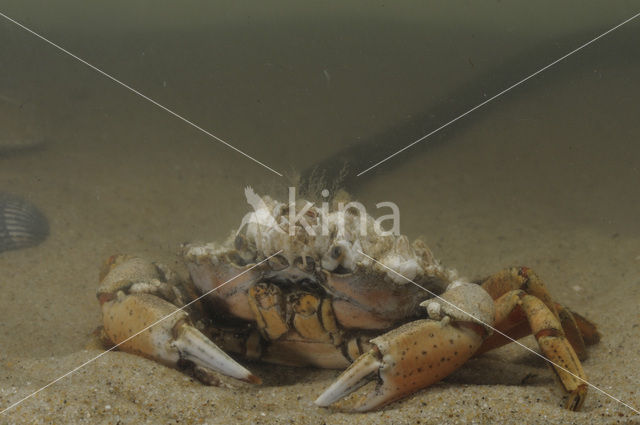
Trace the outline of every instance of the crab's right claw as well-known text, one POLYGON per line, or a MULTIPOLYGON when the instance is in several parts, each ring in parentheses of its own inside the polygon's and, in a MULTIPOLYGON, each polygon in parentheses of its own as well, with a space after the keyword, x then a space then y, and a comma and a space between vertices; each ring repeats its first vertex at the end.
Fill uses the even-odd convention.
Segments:
POLYGON ((260 379, 235 361, 192 325, 186 313, 166 301, 149 294, 122 295, 102 304, 104 330, 109 339, 121 350, 144 356, 173 367, 177 366, 179 360, 187 360, 197 365, 246 382, 261 383, 260 379))
POLYGON ((472 323, 464 322, 454 324, 447 321, 419 320, 404 325, 372 340, 373 349, 359 357, 315 402, 318 406, 328 406, 346 397, 373 379, 377 379, 377 385, 370 391, 362 395, 356 394, 347 400, 338 404, 339 408, 356 411, 366 411, 380 407, 426 387, 442 379, 467 361, 482 343, 482 329, 472 323))
POLYGON ((260 379, 234 360, 204 335, 193 326, 187 323, 179 325, 178 336, 171 344, 177 349, 181 358, 192 362, 196 365, 204 368, 213 370, 227 376, 247 382, 257 384, 261 383, 260 379))
POLYGON ((241 380, 253 383, 261 383, 260 379, 235 361, 218 347, 208 338, 194 327, 187 313, 162 297, 173 293, 173 288, 159 272, 155 265, 139 258, 123 256, 114 256, 109 261, 101 276, 101 283, 97 294, 102 309, 104 334, 111 344, 124 351, 150 358, 169 366, 176 367, 182 361, 188 361, 196 365, 196 372, 208 382, 215 382, 213 371, 241 380))

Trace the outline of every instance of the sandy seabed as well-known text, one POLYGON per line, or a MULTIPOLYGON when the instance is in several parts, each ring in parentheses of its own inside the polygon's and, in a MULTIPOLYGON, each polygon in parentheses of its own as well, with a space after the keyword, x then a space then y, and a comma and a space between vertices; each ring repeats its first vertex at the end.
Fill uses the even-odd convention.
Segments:
MULTIPOLYGON (((249 368, 264 379, 263 385, 255 386, 224 379, 222 387, 207 387, 180 372, 123 352, 110 352, 20 404, 2 417, 3 423, 219 423, 346 424, 354 422, 376 424, 401 423, 540 423, 602 424, 609 423, 638 423, 638 417, 626 407, 592 389, 580 413, 562 409, 562 392, 544 361, 516 346, 509 346, 473 360, 444 381, 377 412, 352 414, 315 407, 312 402, 337 376, 338 371, 280 367, 249 363, 249 368)), ((639 351, 637 302, 640 292, 637 287, 631 287, 623 294, 588 286, 589 279, 585 279, 565 297, 580 305, 580 311, 597 320, 604 339, 589 350, 590 357, 584 364, 589 380, 604 391, 629 403, 637 403, 640 374, 636 365, 639 351)), ((10 355, 0 357, 2 367, 0 399, 6 404, 37 390, 65 372, 102 353, 100 349, 79 349, 72 353, 36 358, 27 358, 10 355)), ((609 271, 623 279, 620 269, 612 264, 609 271)), ((53 333, 65 325, 50 321, 53 333)), ((523 341, 535 350, 535 342, 529 337, 523 341)), ((93 323, 87 323, 85 329, 89 331, 93 323)), ((61 310, 54 313, 64 316, 61 310)))

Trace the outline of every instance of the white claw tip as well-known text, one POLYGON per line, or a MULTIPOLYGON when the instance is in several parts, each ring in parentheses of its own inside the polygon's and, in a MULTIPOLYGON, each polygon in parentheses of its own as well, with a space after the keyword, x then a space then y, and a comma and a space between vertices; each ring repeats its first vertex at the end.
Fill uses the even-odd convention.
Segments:
POLYGON ((335 397, 331 394, 331 392, 327 390, 327 391, 323 392, 314 402, 314 404, 320 407, 326 407, 333 403, 335 397))

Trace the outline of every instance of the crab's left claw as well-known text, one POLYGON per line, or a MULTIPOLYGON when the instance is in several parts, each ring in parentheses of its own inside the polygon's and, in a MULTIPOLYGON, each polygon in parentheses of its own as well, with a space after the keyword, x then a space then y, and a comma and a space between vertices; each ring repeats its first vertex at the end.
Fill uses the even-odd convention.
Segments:
POLYGON ((373 349, 359 357, 315 402, 318 406, 328 406, 344 398, 373 379, 377 379, 377 384, 372 390, 362 395, 356 394, 338 407, 356 411, 366 411, 380 407, 428 386, 440 380, 458 368, 470 358, 482 343, 484 330, 480 325, 470 322, 453 322, 446 318, 440 321, 430 320, 420 320, 411 322, 372 340, 373 349))

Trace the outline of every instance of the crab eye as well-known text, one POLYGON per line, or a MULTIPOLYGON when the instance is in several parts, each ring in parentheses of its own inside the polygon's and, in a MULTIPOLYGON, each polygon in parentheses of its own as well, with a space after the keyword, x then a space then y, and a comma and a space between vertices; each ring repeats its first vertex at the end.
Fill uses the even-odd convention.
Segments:
POLYGON ((240 251, 246 248, 247 246, 247 242, 245 236, 241 234, 238 234, 235 239, 234 242, 234 246, 236 250, 240 251))
POLYGON ((308 256, 304 259, 306 259, 307 269, 313 270, 315 267, 315 260, 311 257, 308 256))
POLYGON ((286 258, 281 255, 277 255, 269 259, 268 262, 273 271, 278 271, 283 270, 289 266, 289 263, 286 258))
POLYGON ((308 273, 313 272, 315 269, 315 261, 312 257, 308 256, 307 255, 304 259, 304 261, 302 257, 298 257, 294 262, 295 265, 301 270, 308 273))
POLYGON ((338 246, 334 246, 331 251, 331 257, 335 259, 341 258, 343 251, 342 247, 338 246))

